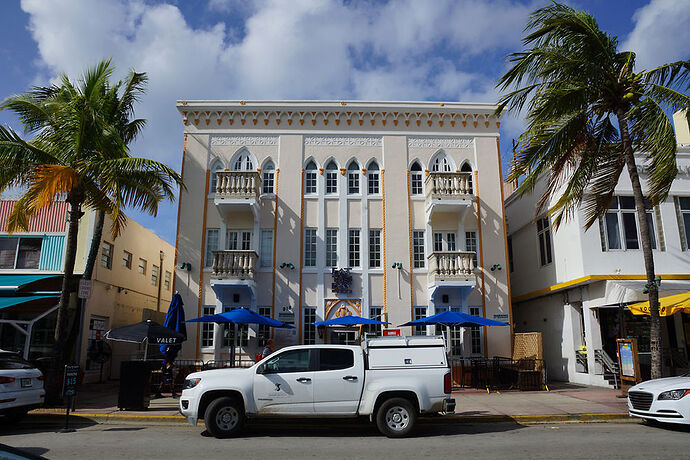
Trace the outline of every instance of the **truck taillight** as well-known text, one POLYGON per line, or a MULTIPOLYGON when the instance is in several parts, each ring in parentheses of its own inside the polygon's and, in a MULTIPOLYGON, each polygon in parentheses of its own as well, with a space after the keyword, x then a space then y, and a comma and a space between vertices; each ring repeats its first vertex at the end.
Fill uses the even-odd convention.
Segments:
POLYGON ((444 393, 448 394, 452 392, 452 376, 450 372, 449 372, 444 375, 444 393))

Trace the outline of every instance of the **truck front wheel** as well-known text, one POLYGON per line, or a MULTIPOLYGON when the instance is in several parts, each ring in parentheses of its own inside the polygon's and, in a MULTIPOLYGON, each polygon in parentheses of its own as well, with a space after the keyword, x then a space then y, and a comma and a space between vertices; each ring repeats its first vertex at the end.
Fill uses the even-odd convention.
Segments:
POLYGON ((417 414, 413 405, 407 399, 401 398, 392 398, 383 402, 377 412, 376 417, 377 426, 380 432, 388 437, 393 438, 405 437, 411 432, 416 422, 417 414))
POLYGON ((207 431, 216 438, 223 438, 231 436, 240 431, 244 424, 244 420, 245 416, 242 404, 235 399, 228 397, 221 397, 211 402, 205 411, 204 420, 207 431))

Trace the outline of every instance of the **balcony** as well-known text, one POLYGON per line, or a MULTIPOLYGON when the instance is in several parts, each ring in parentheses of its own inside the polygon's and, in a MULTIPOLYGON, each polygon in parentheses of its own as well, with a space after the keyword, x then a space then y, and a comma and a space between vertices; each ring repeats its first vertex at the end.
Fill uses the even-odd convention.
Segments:
POLYGON ((467 251, 441 251, 432 253, 428 256, 429 266, 428 280, 430 285, 436 285, 440 284, 451 285, 467 285, 470 281, 473 285, 475 281, 473 257, 476 253, 467 251))
POLYGON ((426 192, 427 214, 429 219, 434 212, 466 212, 471 206, 472 202, 475 198, 473 193, 471 172, 431 172, 427 177, 425 183, 426 192))
POLYGON ((258 215, 258 204, 261 188, 261 179, 258 171, 218 171, 216 174, 216 185, 214 202, 221 212, 251 210, 257 218, 258 215))
POLYGON ((258 256, 256 252, 252 250, 223 250, 221 251, 213 251, 212 278, 218 280, 231 280, 254 281, 258 256))

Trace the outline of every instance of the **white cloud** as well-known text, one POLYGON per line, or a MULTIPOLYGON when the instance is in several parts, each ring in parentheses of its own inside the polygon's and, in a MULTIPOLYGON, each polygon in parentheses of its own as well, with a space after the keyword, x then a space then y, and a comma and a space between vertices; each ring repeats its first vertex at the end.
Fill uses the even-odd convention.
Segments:
POLYGON ((634 51, 637 55, 636 64, 638 69, 651 68, 673 61, 690 58, 690 9, 687 2, 675 0, 652 0, 649 4, 637 10, 633 16, 635 27, 622 45, 621 49, 634 51))
MULTIPOLYGON (((497 75, 488 74, 468 59, 493 51, 516 50, 526 14, 533 8, 513 1, 396 0, 383 4, 366 0, 347 2, 336 0, 262 0, 248 4, 237 0, 210 0, 206 9, 219 18, 216 24, 202 28, 193 27, 177 6, 164 3, 152 4, 143 0, 22 0, 22 7, 30 16, 30 31, 37 44, 42 72, 35 80, 44 83, 63 71, 74 77, 103 57, 112 57, 121 77, 128 68, 147 72, 150 79, 148 92, 138 107, 137 116, 149 119, 148 126, 133 149, 135 154, 152 157, 179 168, 182 139, 181 119, 174 106, 176 99, 345 99, 412 100, 435 99, 491 102, 496 100, 494 85, 497 75)), ((165 238, 172 240, 170 230, 165 228, 165 238)))

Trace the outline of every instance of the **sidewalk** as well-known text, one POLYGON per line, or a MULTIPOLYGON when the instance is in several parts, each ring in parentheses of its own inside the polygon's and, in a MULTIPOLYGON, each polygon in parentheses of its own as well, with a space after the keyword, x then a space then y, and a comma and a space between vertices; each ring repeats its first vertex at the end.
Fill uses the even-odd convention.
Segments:
MULTIPOLYGON (((518 391, 492 392, 488 394, 485 390, 467 389, 452 392, 456 402, 456 414, 447 420, 469 423, 503 421, 514 421, 524 423, 557 422, 566 421, 603 421, 628 419, 626 399, 616 397, 621 391, 611 389, 565 384, 554 384, 549 391, 524 392, 518 391)), ((83 385, 78 393, 74 415, 95 423, 111 423, 131 421, 159 423, 187 423, 178 411, 178 400, 171 397, 152 399, 149 409, 144 411, 120 411, 117 406, 118 382, 110 383, 83 385)), ((64 416, 65 408, 45 408, 32 411, 29 416, 45 421, 58 415, 64 416)))

